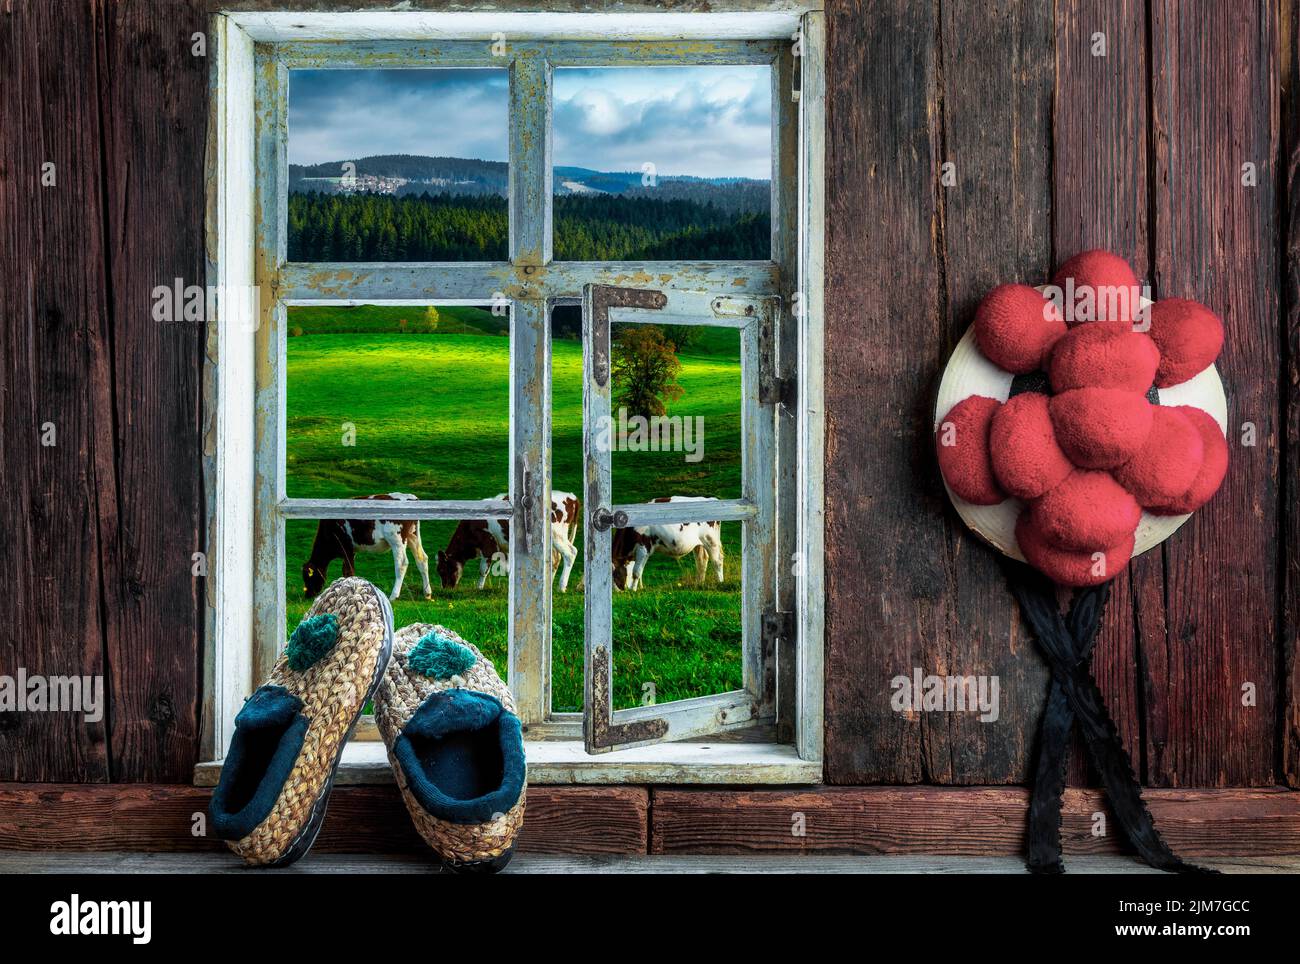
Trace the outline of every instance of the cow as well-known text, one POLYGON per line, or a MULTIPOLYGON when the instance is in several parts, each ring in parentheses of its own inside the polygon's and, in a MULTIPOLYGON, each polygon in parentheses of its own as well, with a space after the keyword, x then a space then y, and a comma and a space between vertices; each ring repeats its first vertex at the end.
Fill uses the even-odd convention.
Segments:
MULTIPOLYGON (((644 569, 651 555, 660 552, 675 560, 693 553, 695 557, 697 583, 703 585, 710 562, 718 583, 723 582, 724 554, 720 536, 720 523, 716 521, 665 524, 619 528, 614 531, 612 545, 613 580, 616 588, 634 590, 641 588, 644 569)), ((671 496, 650 500, 655 503, 676 503, 717 500, 710 497, 671 496)))
MULTIPOLYGON (((492 562, 499 559, 508 573, 509 560, 509 523, 504 519, 464 520, 459 522, 445 550, 437 551, 436 568, 444 588, 455 588, 459 583, 466 563, 475 558, 479 558, 480 572, 477 588, 481 590, 486 585, 492 562)), ((580 509, 579 499, 572 493, 553 491, 551 502, 551 527, 553 551, 553 575, 562 558, 563 567, 560 577, 560 592, 566 592, 571 572, 578 556, 575 541, 580 509)), ((508 496, 502 492, 495 499, 504 501, 508 496)))
MULTIPOLYGON (((422 545, 419 520, 392 521, 363 519, 324 519, 319 521, 309 558, 302 566, 304 596, 315 599, 325 585, 329 566, 334 559, 342 558, 342 575, 349 578, 355 574, 355 552, 360 551, 377 552, 392 551, 395 580, 389 599, 395 600, 399 597, 408 565, 406 551, 410 548, 422 579, 424 598, 431 598, 432 592, 428 569, 428 558, 422 545)), ((415 495, 395 492, 359 497, 357 501, 380 500, 405 501, 418 499, 415 495)))

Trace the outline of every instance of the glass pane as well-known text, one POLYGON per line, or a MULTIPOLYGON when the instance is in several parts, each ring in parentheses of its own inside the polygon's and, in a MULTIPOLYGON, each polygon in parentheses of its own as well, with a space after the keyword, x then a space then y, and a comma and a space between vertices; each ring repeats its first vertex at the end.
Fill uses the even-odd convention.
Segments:
MULTIPOLYGON (((640 705, 647 699, 662 702, 731 691, 742 687, 741 523, 727 522, 717 527, 676 525, 615 533, 615 549, 635 566, 638 542, 643 542, 639 586, 634 592, 616 588, 613 599, 615 709, 640 705), (710 551, 720 546, 723 580, 719 584, 710 551), (697 582, 697 566, 702 559, 706 577, 697 582)), ((618 376, 614 378, 613 492, 617 503, 647 502, 662 498, 741 497, 740 421, 741 387, 739 330, 710 327, 672 328, 626 324, 612 327, 615 338, 630 330, 654 330, 659 351, 670 344, 681 366, 674 379, 683 392, 665 403, 667 417, 678 416, 679 423, 669 423, 669 446, 655 451, 632 442, 618 432, 618 376), (690 417, 690 436, 681 430, 674 450, 672 424, 684 424, 690 417)), ((581 310, 575 306, 556 306, 552 311, 552 456, 554 489, 582 492, 583 460, 581 310)), ((574 591, 586 562, 581 552, 566 595, 555 594, 552 627, 552 710, 580 712, 583 702, 583 597, 574 591)), ((615 582, 622 587, 628 580, 616 570, 615 582)))
POLYGON ((288 111, 289 219, 288 257, 290 261, 499 261, 507 258, 508 222, 508 72, 503 69, 447 69, 291 70, 288 111))
MULTIPOLYGON (((552 491, 583 493, 583 449, 581 308, 575 305, 562 305, 551 308, 552 338, 552 491)), ((580 552, 572 573, 568 593, 553 593, 552 628, 552 710, 558 712, 580 711, 583 704, 584 596, 579 590, 585 566, 585 551, 582 523, 574 540, 580 552)))
POLYGON ((770 258, 771 76, 768 66, 692 66, 684 67, 642 67, 561 68, 554 71, 554 252, 556 260, 765 260, 770 258))
POLYGON ((740 689, 743 685, 742 638, 741 522, 672 524, 615 531, 614 538, 615 591, 613 601, 614 709, 709 695, 740 689))
POLYGON ((412 493, 423 499, 480 499, 493 497, 508 487, 509 419, 509 309, 469 306, 325 305, 288 307, 286 350, 286 494, 292 498, 350 498, 388 492, 412 493))
POLYGON ((611 419, 608 437, 611 448, 612 500, 616 503, 641 502, 669 496, 700 496, 724 499, 741 498, 741 448, 742 388, 739 329, 717 327, 616 324, 612 326, 611 419))
POLYGON ((286 553, 286 637, 310 608, 312 599, 324 586, 343 576, 343 556, 351 557, 356 575, 369 580, 390 596, 396 587, 397 567, 393 538, 399 539, 405 564, 400 596, 392 603, 395 630, 414 623, 441 623, 478 647, 494 664, 503 678, 507 675, 508 617, 508 564, 500 557, 488 561, 485 588, 478 588, 482 558, 456 553, 463 561, 463 576, 456 587, 444 585, 458 569, 443 562, 448 548, 468 546, 467 533, 456 535, 459 526, 479 528, 483 523, 446 521, 375 523, 353 520, 287 520, 285 525, 286 553), (425 573, 426 569, 430 588, 427 597, 424 590, 425 573))

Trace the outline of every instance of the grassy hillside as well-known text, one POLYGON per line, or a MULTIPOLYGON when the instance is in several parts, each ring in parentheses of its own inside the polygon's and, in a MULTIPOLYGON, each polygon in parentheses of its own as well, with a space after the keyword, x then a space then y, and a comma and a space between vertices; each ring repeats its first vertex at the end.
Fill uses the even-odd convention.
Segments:
MULTIPOLYGON (((504 320, 475 308, 438 308, 438 328, 426 334, 404 334, 424 315, 421 307, 291 307, 289 325, 303 333, 288 339, 287 492, 293 497, 344 497, 399 490, 425 498, 474 499, 494 496, 508 487, 509 393, 508 338, 496 334, 504 320), (355 445, 345 445, 345 422, 355 429, 355 445)), ((640 703, 643 682, 654 681, 660 701, 733 689, 740 685, 740 533, 738 524, 726 524, 723 535, 727 559, 725 584, 695 587, 693 562, 654 557, 647 568, 645 591, 615 594, 615 694, 618 707, 640 703)), ((614 499, 639 502, 667 494, 737 497, 740 489, 739 359, 736 333, 717 329, 681 354, 683 397, 670 405, 669 414, 705 417, 704 459, 686 464, 681 453, 613 452, 614 499)), ((476 591, 477 568, 471 565, 457 590, 441 590, 432 560, 450 537, 455 523, 423 522, 422 539, 430 560, 434 599, 424 601, 413 559, 394 613, 398 627, 416 621, 445 623, 481 647, 505 673, 508 630, 506 578, 491 578, 488 590, 476 591)), ((581 344, 575 340, 553 340, 553 468, 555 488, 579 493, 582 469, 581 344)), ((583 594, 577 589, 584 561, 579 533, 579 556, 567 596, 556 594, 553 635, 555 709, 581 707, 583 594)), ((305 612, 299 568, 308 555, 316 522, 290 521, 286 530, 288 622, 291 629, 305 612)), ((393 578, 390 554, 359 554, 358 573, 388 591, 393 578)))

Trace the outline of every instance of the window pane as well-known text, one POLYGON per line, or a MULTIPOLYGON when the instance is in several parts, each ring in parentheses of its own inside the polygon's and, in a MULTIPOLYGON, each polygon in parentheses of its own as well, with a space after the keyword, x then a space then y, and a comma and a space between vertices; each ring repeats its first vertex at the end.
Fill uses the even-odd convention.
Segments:
POLYGON ((289 261, 499 261, 507 258, 508 220, 508 75, 505 69, 449 69, 299 70, 290 71, 288 156, 289 166, 289 261))
MULTIPOLYGON (((292 632, 311 605, 312 599, 324 586, 343 576, 342 554, 337 537, 340 530, 347 534, 356 575, 369 580, 390 596, 396 585, 396 555, 388 535, 402 540, 406 565, 401 594, 392 604, 395 630, 414 623, 444 624, 480 649, 493 663, 503 678, 507 676, 508 616, 508 582, 503 559, 489 560, 485 587, 479 590, 480 558, 464 558, 463 577, 455 588, 446 586, 443 576, 453 577, 457 570, 440 559, 438 551, 467 544, 465 538, 454 537, 461 522, 443 521, 376 523, 350 521, 342 528, 336 520, 287 520, 285 525, 286 553, 286 635, 292 632), (422 547, 431 590, 425 596, 421 554, 416 549, 422 547)), ((471 522, 466 527, 477 527, 483 524, 471 522)))
POLYGON ((414 494, 423 499, 490 499, 508 488, 509 418, 509 317, 506 309, 471 306, 330 305, 289 307, 287 320, 286 493, 290 498, 350 498, 394 491, 414 494))
MULTIPOLYGON (((675 541, 666 532, 644 531, 637 533, 654 548, 644 554, 640 589, 613 593, 615 709, 639 705, 651 694, 658 703, 740 689, 742 683, 741 523, 728 522, 715 529, 692 527, 675 541), (719 583, 708 553, 720 545, 724 580, 719 583), (697 582, 697 557, 704 560, 705 578, 697 582)), ((676 338, 682 342, 677 379, 683 394, 667 402, 667 415, 691 420, 690 439, 682 430, 678 441, 690 443, 691 448, 634 451, 616 434, 611 455, 615 503, 645 502, 667 497, 741 497, 740 422, 741 388, 739 330, 697 326, 684 331, 637 324, 615 324, 611 333, 616 338, 626 331, 651 329, 662 338, 654 342, 661 351, 676 338)), ((580 308, 559 305, 552 310, 552 456, 554 489, 583 492, 582 355, 580 308)), ((552 706, 555 711, 580 711, 583 703, 583 597, 574 591, 585 564, 585 550, 573 572, 568 595, 554 595, 552 631, 552 706)), ((620 383, 616 375, 612 384, 616 422, 620 383)), ((616 534, 616 544, 637 541, 632 533, 616 534)), ((624 546, 634 563, 637 549, 624 546)))
POLYGON ((739 330, 719 327, 616 324, 611 327, 612 347, 611 407, 612 423, 610 427, 612 499, 615 503, 638 502, 676 495, 732 499, 741 497, 741 447, 742 391, 739 330))
MULTIPOLYGON (((583 449, 581 308, 575 305, 558 305, 551 310, 552 340, 552 490, 583 493, 583 449)), ((578 560, 572 572, 568 593, 553 593, 552 626, 552 709, 556 712, 581 711, 583 701, 584 593, 577 591, 585 568, 585 549, 582 523, 574 540, 579 549, 578 560)), ((589 509, 584 503, 584 518, 589 509)))
POLYGON ((556 260, 767 260, 770 256, 771 82, 768 66, 558 68, 554 75, 554 251, 556 260))
POLYGON ((742 688, 742 635, 741 523, 729 522, 640 527, 615 533, 615 583, 625 587, 613 597, 614 709, 728 692, 742 688), (640 573, 635 590, 626 588, 640 573))

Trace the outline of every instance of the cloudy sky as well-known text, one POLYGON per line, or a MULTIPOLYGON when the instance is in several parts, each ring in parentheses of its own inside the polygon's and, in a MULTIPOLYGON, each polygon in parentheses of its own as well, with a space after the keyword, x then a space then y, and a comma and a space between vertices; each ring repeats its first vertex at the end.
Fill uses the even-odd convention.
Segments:
MULTIPOLYGON (((770 75, 767 67, 557 68, 554 92, 554 162, 608 171, 640 171, 650 161, 660 175, 769 177, 770 171, 770 75)), ((508 72, 500 69, 302 70, 291 72, 289 115, 289 162, 311 164, 378 154, 401 153, 506 160, 508 72)))

